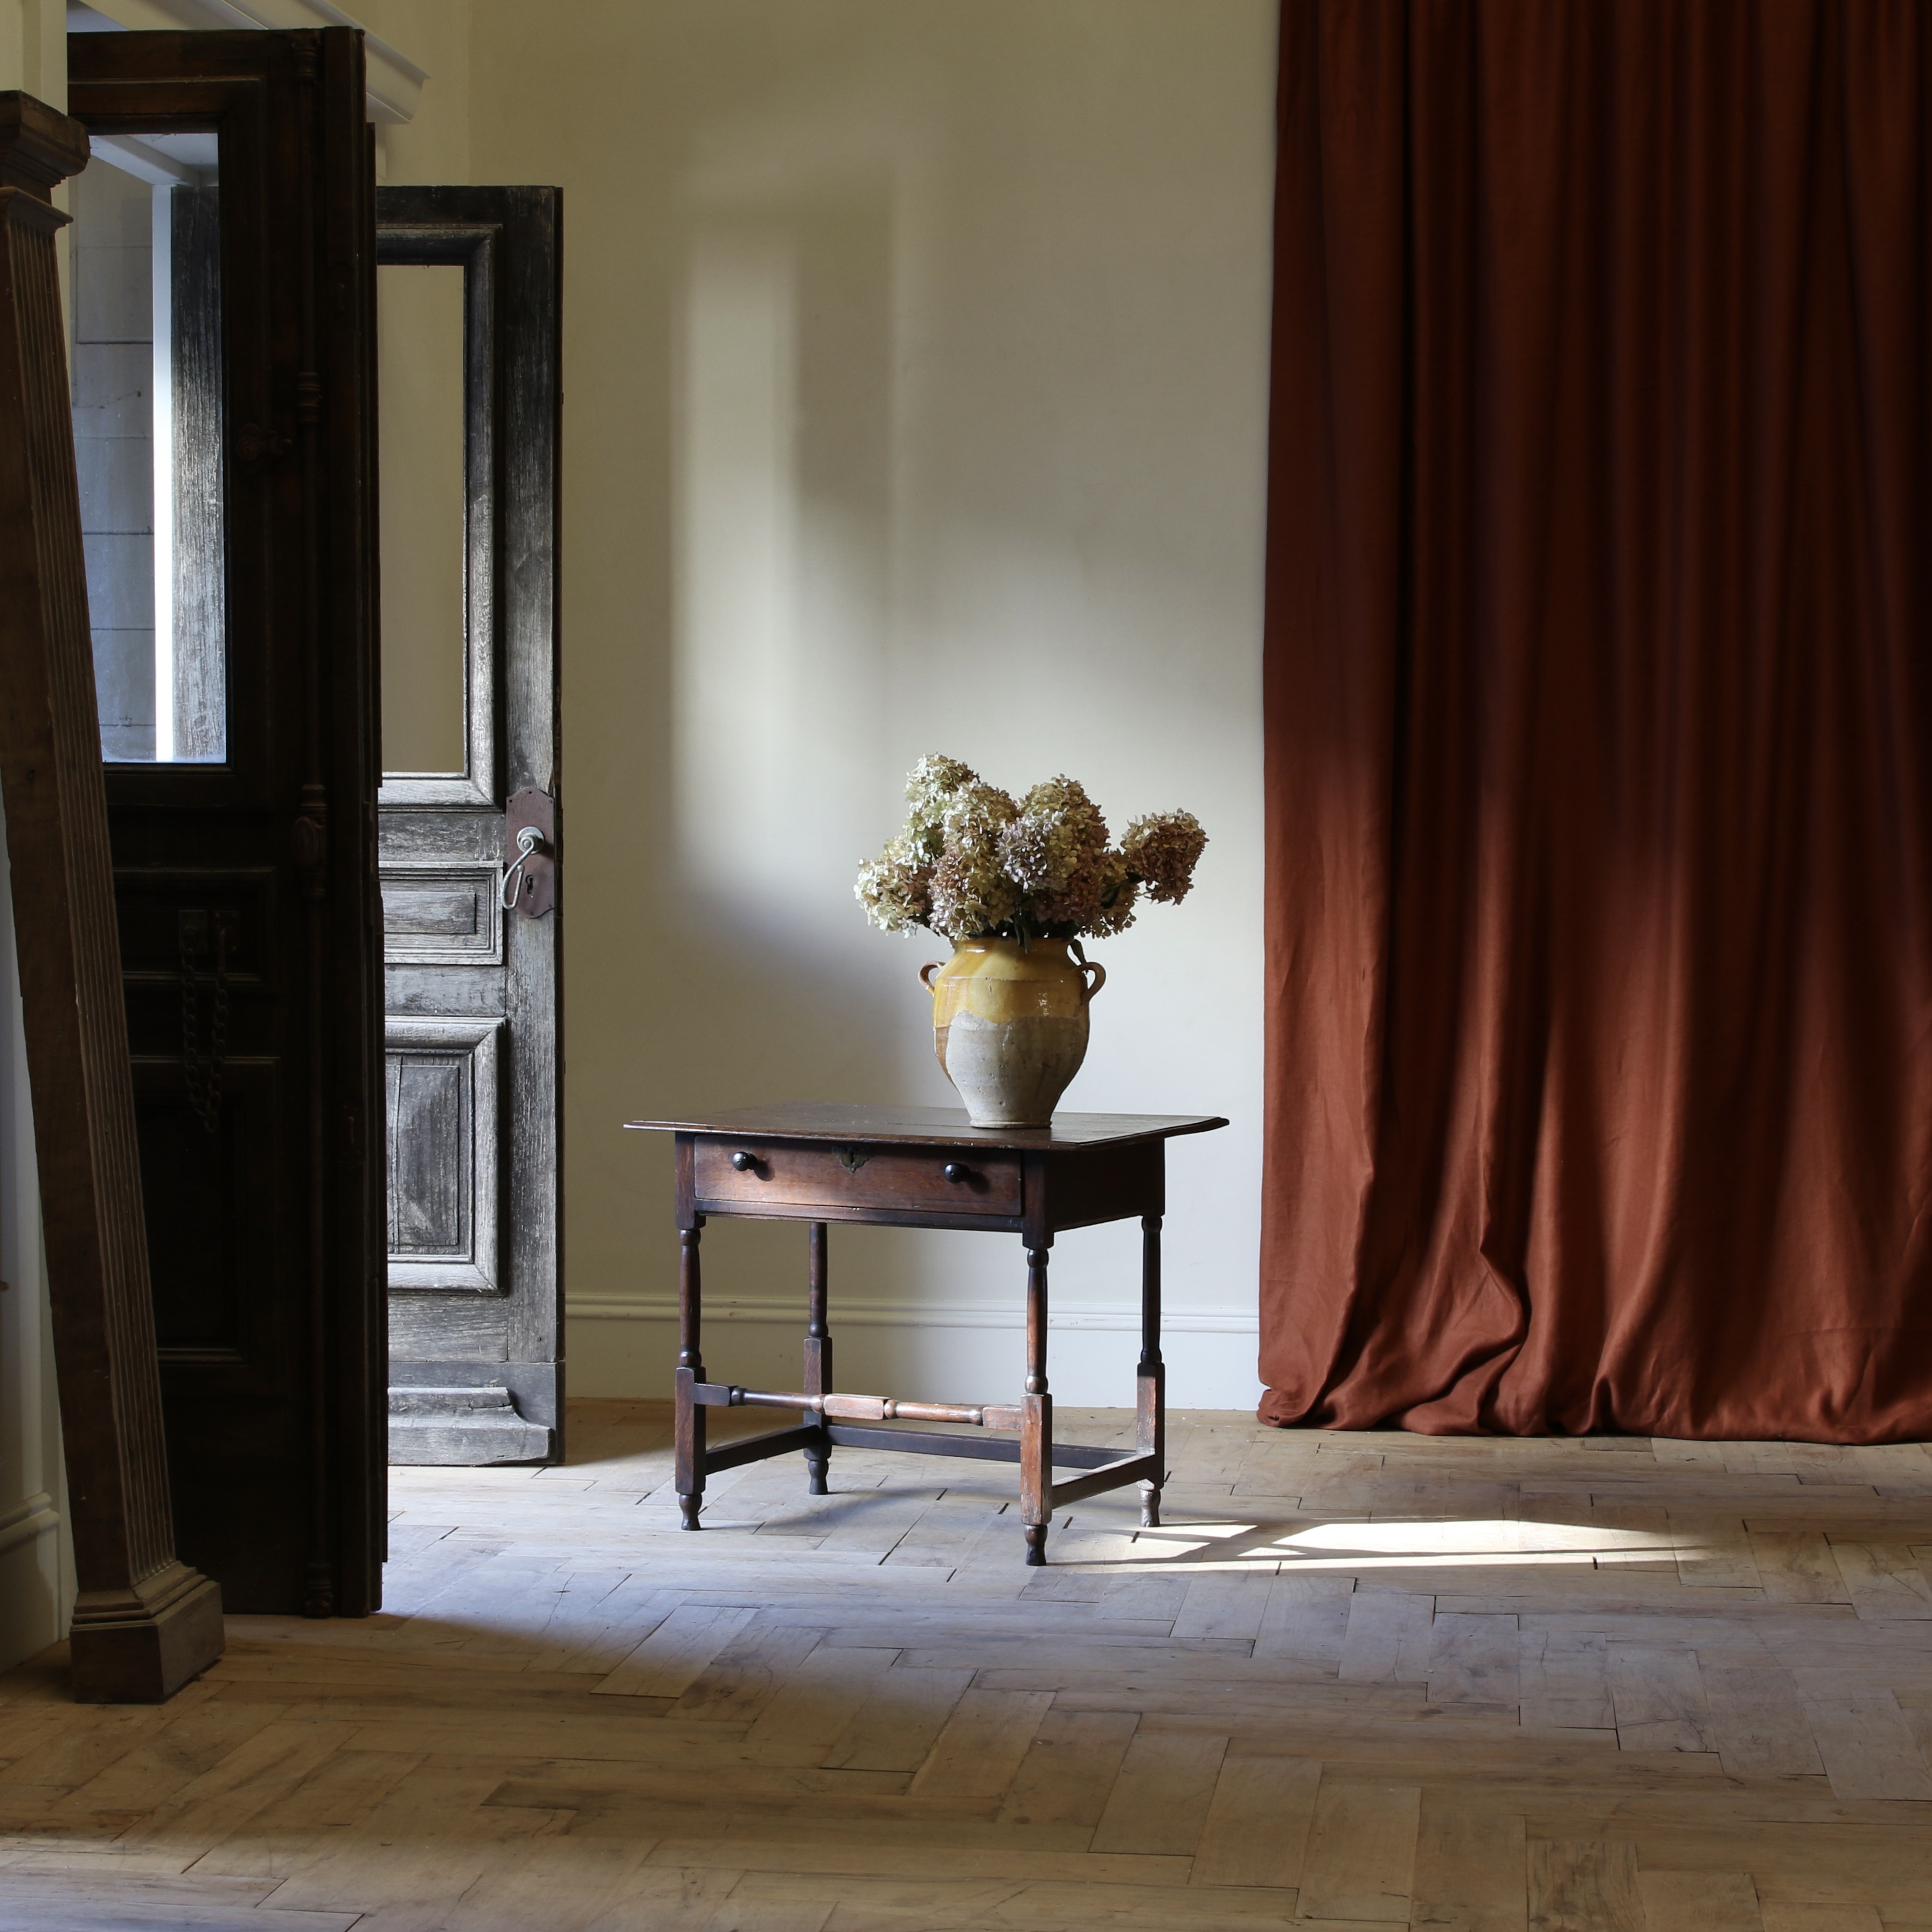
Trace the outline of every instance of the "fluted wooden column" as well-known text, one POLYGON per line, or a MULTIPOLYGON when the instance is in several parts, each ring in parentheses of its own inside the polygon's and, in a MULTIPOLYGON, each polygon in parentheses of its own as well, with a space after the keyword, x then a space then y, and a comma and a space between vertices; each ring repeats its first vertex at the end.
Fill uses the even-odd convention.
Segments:
POLYGON ((0 758, 79 1596, 70 1636, 75 1696, 82 1702, 159 1702, 206 1668, 224 1646, 219 1587, 176 1558, 99 740, 67 367, 53 238, 68 218, 50 205, 53 185, 86 165, 89 143, 80 123, 18 92, 0 93, 0 758))

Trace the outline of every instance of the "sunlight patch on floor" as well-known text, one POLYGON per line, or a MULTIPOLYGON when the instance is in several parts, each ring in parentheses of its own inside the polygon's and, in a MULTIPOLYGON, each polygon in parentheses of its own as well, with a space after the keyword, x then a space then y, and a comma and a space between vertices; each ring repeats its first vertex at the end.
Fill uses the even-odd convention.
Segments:
POLYGON ((1635 1550, 1669 1552, 1673 1546, 1667 1535, 1601 1526, 1510 1520, 1346 1522, 1315 1526, 1278 1539, 1280 1545, 1300 1552, 1357 1552, 1376 1555, 1468 1558, 1574 1556, 1635 1550))

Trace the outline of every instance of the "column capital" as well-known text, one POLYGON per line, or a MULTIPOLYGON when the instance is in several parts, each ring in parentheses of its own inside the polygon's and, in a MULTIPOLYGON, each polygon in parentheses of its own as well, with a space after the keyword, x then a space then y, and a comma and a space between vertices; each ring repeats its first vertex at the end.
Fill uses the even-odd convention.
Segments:
POLYGON ((83 124, 21 90, 0 90, 0 183, 22 190, 44 202, 50 201, 53 187, 87 166, 91 152, 88 137, 83 124))

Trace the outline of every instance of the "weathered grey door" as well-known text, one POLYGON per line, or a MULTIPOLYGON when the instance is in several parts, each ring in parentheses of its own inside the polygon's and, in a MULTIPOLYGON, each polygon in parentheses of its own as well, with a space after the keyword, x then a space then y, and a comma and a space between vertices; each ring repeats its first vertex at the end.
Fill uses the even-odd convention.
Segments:
POLYGON ((384 749, 378 818, 385 955, 391 1462, 472 1464, 561 1458, 564 1386, 560 1230, 561 974, 555 576, 560 242, 559 192, 544 188, 390 188, 377 194, 384 749))

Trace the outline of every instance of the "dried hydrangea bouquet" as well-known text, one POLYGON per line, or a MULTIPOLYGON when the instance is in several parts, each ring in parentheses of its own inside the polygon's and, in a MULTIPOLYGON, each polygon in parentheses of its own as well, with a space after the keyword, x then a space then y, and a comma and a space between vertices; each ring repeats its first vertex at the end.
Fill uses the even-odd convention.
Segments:
POLYGON ((1192 814, 1178 811, 1137 818, 1114 847, 1102 814, 1080 784, 1062 776, 1035 786, 1018 801, 956 759, 929 755, 910 774, 906 792, 912 808, 904 830, 860 873, 855 890, 872 922, 890 932, 922 926, 954 943, 951 961, 926 965, 920 976, 934 996, 935 1052, 976 1128, 1044 1126, 1083 1060, 1088 1040, 1088 1004, 1106 980, 1103 968, 1084 958, 1082 939, 1120 933, 1132 923, 1142 899, 1174 904, 1186 896, 1207 837, 1192 814))

